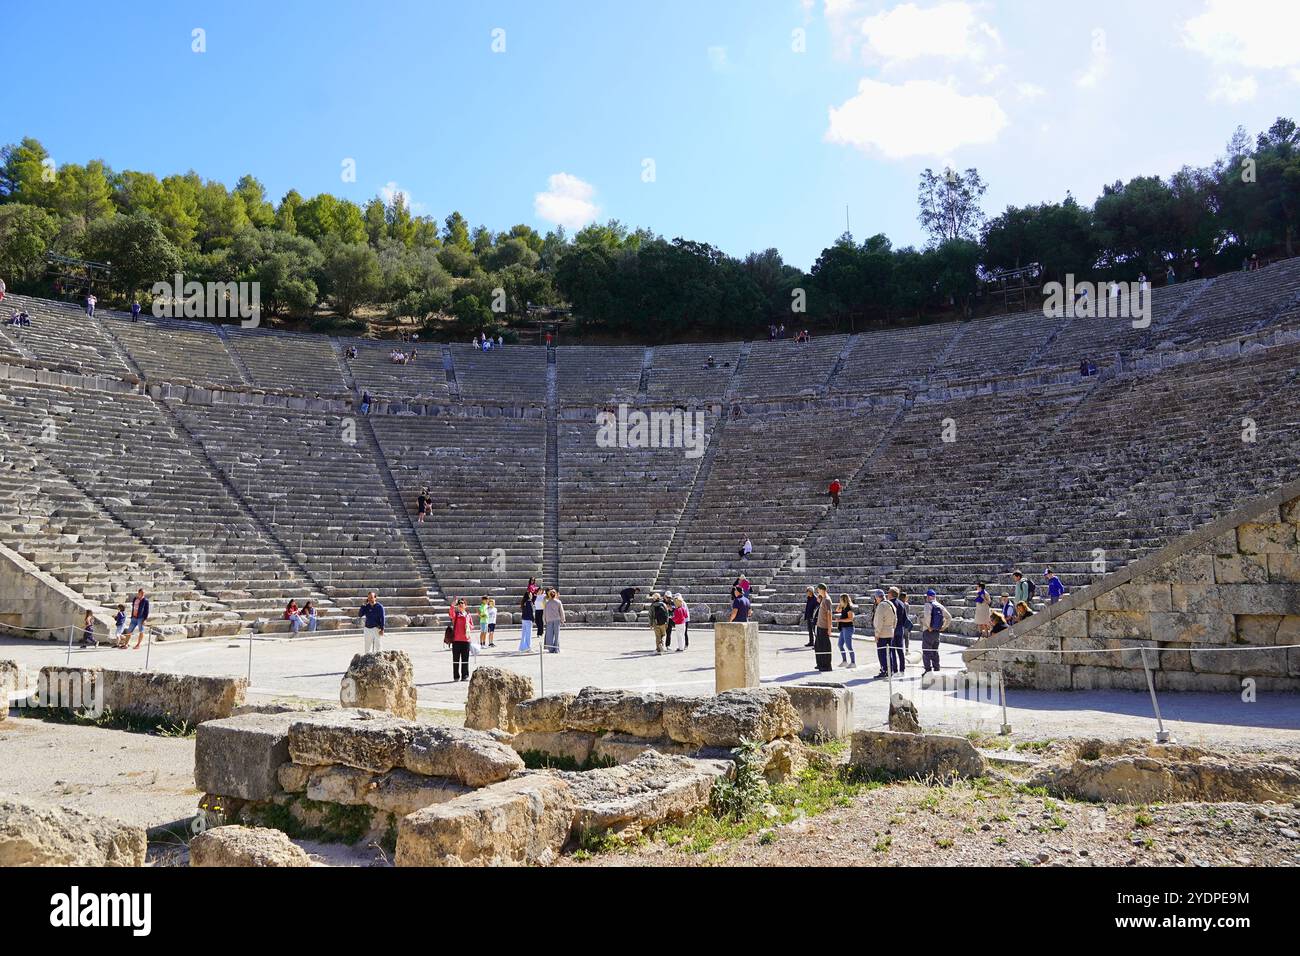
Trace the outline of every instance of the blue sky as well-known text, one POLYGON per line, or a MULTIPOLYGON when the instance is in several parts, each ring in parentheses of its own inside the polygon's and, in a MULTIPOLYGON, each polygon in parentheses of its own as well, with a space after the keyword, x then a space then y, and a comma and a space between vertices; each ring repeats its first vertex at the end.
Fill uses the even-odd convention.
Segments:
POLYGON ((559 220, 572 227, 593 216, 716 244, 733 255, 773 246, 805 269, 843 229, 847 204, 855 237, 885 232, 899 245, 923 241, 915 217, 916 177, 925 166, 977 166, 989 184, 984 210, 1074 195, 1091 202, 1105 182, 1212 161, 1239 123, 1255 134, 1280 114, 1300 119, 1300 4, 1291 0, 1095 0, 1091 2, 867 2, 863 0, 532 0, 528 2, 138 2, 118 4, 48 0, 6 10, 5 82, 0 87, 0 142, 36 135, 59 163, 101 158, 112 166, 166 174, 188 170, 231 184, 246 171, 260 178, 275 201, 291 186, 308 196, 324 190, 362 202, 393 187, 406 192, 418 211, 441 219, 454 208, 497 231, 525 221, 543 232, 559 220), (356 161, 356 182, 340 180, 345 159, 356 161), (206 52, 193 52, 193 30, 204 30, 206 52), (492 50, 497 29, 504 31, 504 53, 492 50))

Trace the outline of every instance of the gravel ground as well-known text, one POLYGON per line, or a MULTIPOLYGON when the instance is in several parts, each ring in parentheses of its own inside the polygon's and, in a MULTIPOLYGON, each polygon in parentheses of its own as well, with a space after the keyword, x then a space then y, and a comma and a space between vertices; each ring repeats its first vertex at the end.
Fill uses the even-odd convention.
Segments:
POLYGON ((851 804, 694 855, 652 840, 627 851, 599 854, 584 862, 566 859, 566 865, 605 866, 1091 866, 1118 867, 1161 866, 1300 866, 1300 805, 1182 804, 1143 807, 1068 802, 1019 792, 1011 785, 931 787, 913 783, 890 784, 858 795, 851 804))

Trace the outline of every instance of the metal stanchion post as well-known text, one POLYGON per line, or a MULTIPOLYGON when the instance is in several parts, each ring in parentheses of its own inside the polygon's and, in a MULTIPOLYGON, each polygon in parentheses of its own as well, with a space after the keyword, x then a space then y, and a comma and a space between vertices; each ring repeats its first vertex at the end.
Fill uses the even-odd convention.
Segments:
POLYGON ((247 681, 249 686, 251 687, 251 672, 253 653, 253 632, 250 628, 249 637, 249 651, 247 671, 247 681))
POLYGON ((143 633, 146 649, 146 656, 144 668, 145 672, 148 672, 150 668, 150 654, 152 642, 152 636, 147 627, 142 622, 141 627, 143 633))
POLYGON ((1143 645, 1141 652, 1143 666, 1158 726, 1156 741, 1160 743, 1169 743, 1171 739, 1170 734, 1164 728, 1150 667, 1148 661, 1146 652, 1148 648, 1143 645))
POLYGON ((1009 735, 1013 732, 1007 716, 1006 687, 1004 671, 1000 661, 999 666, 999 685, 1002 713, 1002 725, 1000 731, 1000 735, 1009 735))

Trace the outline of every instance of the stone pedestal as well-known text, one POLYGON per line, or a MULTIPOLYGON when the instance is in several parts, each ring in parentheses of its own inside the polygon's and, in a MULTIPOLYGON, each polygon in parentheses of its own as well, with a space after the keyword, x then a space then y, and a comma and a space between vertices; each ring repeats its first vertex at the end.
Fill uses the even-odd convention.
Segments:
POLYGON ((715 623, 715 648, 716 692, 721 693, 735 688, 756 687, 760 685, 759 660, 758 623, 750 621, 742 623, 730 622, 715 623))

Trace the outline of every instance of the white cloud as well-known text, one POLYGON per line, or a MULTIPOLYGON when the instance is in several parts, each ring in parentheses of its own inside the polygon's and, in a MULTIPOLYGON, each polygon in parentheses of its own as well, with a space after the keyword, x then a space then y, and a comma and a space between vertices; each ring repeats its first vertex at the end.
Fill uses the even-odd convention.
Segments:
POLYGON ((547 191, 535 194, 534 201, 535 215, 548 222, 564 226, 569 229, 579 229, 595 220, 601 211, 593 201, 595 190, 592 185, 570 174, 561 172, 549 176, 547 191))
POLYGON ((1015 89, 1016 95, 1022 100, 1031 101, 1039 99, 1046 94, 1046 90, 1042 87, 1031 82, 1021 82, 1016 84, 1015 89))
POLYGON ((1088 66, 1083 72, 1076 76, 1075 85, 1081 89, 1095 89, 1109 70, 1109 54, 1105 31, 1101 28, 1094 28, 1091 32, 1090 48, 1091 52, 1088 66))
POLYGON ((1247 75, 1238 80, 1227 74, 1220 74, 1209 94, 1209 100, 1234 104, 1252 100, 1256 97, 1258 90, 1258 85, 1254 75, 1247 75))
POLYGON ((1207 0, 1204 11, 1183 24, 1183 42, 1186 47, 1221 63, 1229 63, 1253 69, 1270 69, 1300 66, 1300 45, 1295 41, 1300 28, 1300 7, 1292 0, 1252 0, 1248 4, 1235 0, 1207 0))
POLYGON ((706 51, 710 67, 714 72, 723 72, 727 70, 730 65, 728 57, 727 47, 723 46, 709 46, 706 51))
POLYGON ((829 125, 825 135, 826 141, 852 146, 865 151, 876 149, 892 160, 917 156, 942 156, 962 146, 994 142, 1009 120, 995 98, 981 95, 964 96, 952 86, 929 80, 911 80, 898 86, 863 78, 856 96, 829 110, 829 125))
POLYGON ((408 211, 414 214, 421 214, 424 210, 423 204, 414 202, 409 191, 401 187, 394 181, 389 181, 378 191, 385 205, 391 206, 397 194, 403 194, 408 211))
POLYGON ((958 0, 923 9, 909 2, 861 20, 859 29, 866 49, 890 65, 928 57, 935 57, 957 61, 982 61, 991 48, 1001 48, 1001 39, 993 27, 977 17, 973 5, 958 0))

